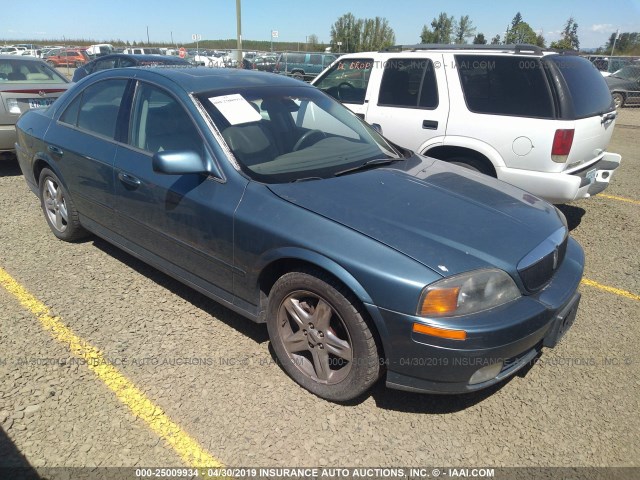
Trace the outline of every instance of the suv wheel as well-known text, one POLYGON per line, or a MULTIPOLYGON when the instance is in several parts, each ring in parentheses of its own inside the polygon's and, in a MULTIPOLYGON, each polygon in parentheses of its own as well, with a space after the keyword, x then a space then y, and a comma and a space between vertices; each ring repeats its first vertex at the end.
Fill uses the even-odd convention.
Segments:
POLYGON ((56 66, 55 62, 51 61, 48 61, 46 62, 50 67, 55 68, 56 66))
POLYGON ((282 276, 274 285, 269 295, 267 326, 272 346, 283 369, 300 385, 321 398, 332 401, 346 401, 358 397, 370 388, 379 377, 380 365, 376 342, 360 308, 350 292, 330 278, 318 272, 291 272, 282 276))
POLYGON ((612 94, 612 95, 614 102, 616 108, 620 108, 624 106, 625 100, 625 96, 621 93, 617 93, 617 92, 612 94))

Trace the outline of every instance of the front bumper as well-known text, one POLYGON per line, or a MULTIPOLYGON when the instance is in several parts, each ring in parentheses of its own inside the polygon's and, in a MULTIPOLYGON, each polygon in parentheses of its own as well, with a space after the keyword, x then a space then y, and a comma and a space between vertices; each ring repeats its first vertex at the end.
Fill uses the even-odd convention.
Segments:
POLYGON ((585 166, 581 165, 579 169, 556 173, 549 173, 503 167, 497 169, 497 175, 499 179, 528 191, 552 203, 563 203, 592 196, 605 190, 609 184, 614 172, 619 166, 621 162, 621 155, 613 153, 605 152, 600 159, 585 166))
POLYGON ((560 336, 570 327, 577 310, 580 296, 577 292, 582 275, 584 263, 584 255, 582 249, 573 239, 569 239, 566 256, 550 284, 535 295, 524 296, 515 301, 489 311, 465 317, 441 319, 426 319, 369 306, 368 311, 384 323, 388 337, 384 340, 387 368, 387 387, 429 393, 466 393, 486 388, 507 378, 531 362, 544 347, 553 347, 560 336), (440 338, 413 332, 412 327, 415 322, 451 329, 464 329, 468 334, 464 341, 440 338), (477 371, 500 362, 504 365, 490 378, 474 384, 472 378, 477 371))

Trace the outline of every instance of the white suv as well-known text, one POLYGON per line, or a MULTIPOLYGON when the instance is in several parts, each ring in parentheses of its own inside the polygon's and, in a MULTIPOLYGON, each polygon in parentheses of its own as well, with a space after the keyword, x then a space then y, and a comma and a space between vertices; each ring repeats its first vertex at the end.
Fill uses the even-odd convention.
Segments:
POLYGON ((616 110, 604 79, 589 61, 578 56, 546 52, 532 45, 492 46, 415 45, 376 52, 343 55, 313 81, 314 85, 339 100, 359 116, 378 129, 392 142, 419 153, 461 165, 501 179, 554 203, 560 203, 591 196, 605 190, 621 160, 620 155, 606 152, 615 124, 616 110))

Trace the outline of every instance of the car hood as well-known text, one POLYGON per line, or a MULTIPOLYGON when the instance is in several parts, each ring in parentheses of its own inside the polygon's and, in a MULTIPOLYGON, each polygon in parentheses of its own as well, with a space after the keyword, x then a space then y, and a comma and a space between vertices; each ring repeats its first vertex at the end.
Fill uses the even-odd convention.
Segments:
POLYGON ((617 77, 609 76, 604 78, 610 89, 622 88, 625 89, 632 89, 636 86, 636 82, 626 79, 619 78, 617 77))
POLYGON ((528 253, 564 225, 562 216, 552 205, 515 187, 480 174, 436 160, 422 157, 413 157, 396 165, 359 172, 334 178, 268 186, 272 192, 287 201, 346 226, 401 252, 444 276, 492 266, 515 273, 518 262, 528 253))

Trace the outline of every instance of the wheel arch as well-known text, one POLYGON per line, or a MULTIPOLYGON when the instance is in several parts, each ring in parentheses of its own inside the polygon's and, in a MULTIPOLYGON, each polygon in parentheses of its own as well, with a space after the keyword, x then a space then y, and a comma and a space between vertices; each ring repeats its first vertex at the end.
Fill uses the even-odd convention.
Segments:
POLYGON ((493 147, 483 142, 470 138, 455 138, 447 137, 446 144, 437 144, 426 149, 422 154, 442 160, 446 160, 453 157, 468 156, 483 162, 493 171, 495 177, 501 168, 507 167, 501 154, 493 147))
POLYGON ((333 260, 318 253, 299 248, 287 248, 276 252, 272 252, 263 259, 255 277, 256 286, 260 296, 258 322, 265 322, 269 292, 277 280, 283 275, 292 271, 316 271, 330 277, 350 292, 360 304, 362 314, 371 326, 379 349, 379 355, 383 358, 388 334, 382 318, 371 311, 373 301, 367 292, 357 279, 343 267, 333 260))

